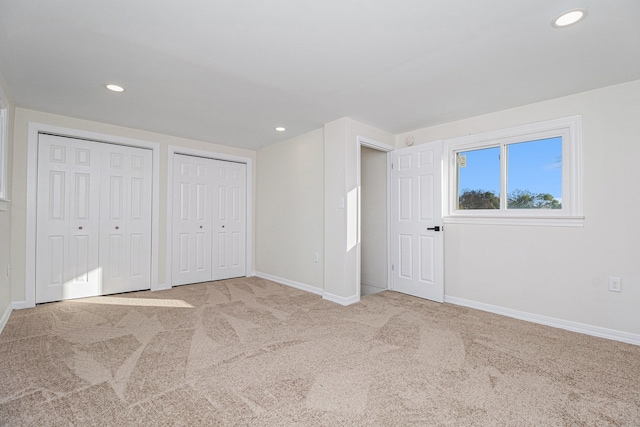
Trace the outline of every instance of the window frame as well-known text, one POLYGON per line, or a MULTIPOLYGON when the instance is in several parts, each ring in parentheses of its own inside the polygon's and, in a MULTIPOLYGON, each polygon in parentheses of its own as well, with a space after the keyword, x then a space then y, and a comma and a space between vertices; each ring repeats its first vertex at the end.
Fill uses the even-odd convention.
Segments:
POLYGON ((8 178, 8 141, 8 108, 3 98, 0 96, 0 210, 7 210, 9 201, 8 196, 7 182, 8 178))
POLYGON ((582 120, 580 115, 557 119, 455 138, 444 141, 444 164, 445 190, 443 194, 444 223, 508 225, 575 226, 583 226, 584 220, 583 212, 582 161, 582 120), (507 145, 533 141, 562 136, 562 209, 507 209, 507 145), (499 210, 487 209, 458 210, 458 186, 457 153, 467 151, 493 147, 500 147, 501 158, 500 163, 500 185, 501 205, 499 210))

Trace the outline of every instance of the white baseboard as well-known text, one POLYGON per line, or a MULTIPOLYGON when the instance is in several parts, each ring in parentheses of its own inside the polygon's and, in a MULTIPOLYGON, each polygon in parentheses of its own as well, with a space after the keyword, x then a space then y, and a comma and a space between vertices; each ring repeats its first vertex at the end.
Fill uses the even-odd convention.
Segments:
POLYGON ((279 283, 301 290, 312 293, 318 295, 323 295, 323 289, 313 286, 294 281, 287 279, 282 278, 268 274, 256 271, 254 275, 261 278, 279 283))
POLYGON ((8 321, 11 313, 13 309, 13 305, 10 303, 7 307, 4 313, 0 319, 0 334, 8 321))
POLYGON ((326 292, 322 294, 323 299, 336 303, 341 305, 346 306, 359 302, 360 298, 356 295, 349 297, 343 297, 326 292))
POLYGON ((18 309, 22 309, 27 308, 27 304, 26 301, 14 301, 12 304, 12 308, 17 310, 18 309))
POLYGON ((321 288, 290 280, 275 276, 265 273, 256 271, 255 276, 289 286, 301 290, 312 293, 317 295, 321 295, 323 299, 345 306, 347 306, 359 302, 359 297, 356 295, 349 297, 343 297, 326 292, 321 288))
POLYGON ((608 339, 636 345, 640 345, 640 335, 600 327, 551 317, 524 312, 493 305, 450 296, 445 296, 445 303, 449 303, 493 313, 548 326, 608 339))

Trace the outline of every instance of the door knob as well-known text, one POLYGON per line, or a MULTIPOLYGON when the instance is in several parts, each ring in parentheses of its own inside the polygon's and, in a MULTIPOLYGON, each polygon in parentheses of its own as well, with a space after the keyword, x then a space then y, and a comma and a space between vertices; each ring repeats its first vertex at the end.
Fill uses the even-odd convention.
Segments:
POLYGON ((441 227, 439 226, 433 226, 435 227, 427 228, 427 230, 437 231, 440 231, 441 229, 441 227))
POLYGON ((115 229, 118 230, 119 228, 119 226, 116 226, 115 229))
POLYGON ((79 226, 78 229, 81 230, 84 228, 81 226, 79 226))
POLYGON ((199 228, 202 229, 203 227, 201 224, 199 228))

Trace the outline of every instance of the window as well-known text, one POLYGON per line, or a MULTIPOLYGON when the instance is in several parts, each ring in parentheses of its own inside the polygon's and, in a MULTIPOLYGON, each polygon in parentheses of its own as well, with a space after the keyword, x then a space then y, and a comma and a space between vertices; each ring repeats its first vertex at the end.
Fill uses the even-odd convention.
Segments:
POLYGON ((4 106, 2 100, 0 100, 0 210, 7 210, 7 170, 8 166, 7 151, 8 149, 7 144, 7 110, 4 106))
POLYGON ((447 171, 447 193, 448 200, 445 204, 445 222, 538 225, 582 225, 581 138, 581 118, 577 116, 568 118, 539 123, 487 133, 456 138, 445 142, 445 167, 447 171))

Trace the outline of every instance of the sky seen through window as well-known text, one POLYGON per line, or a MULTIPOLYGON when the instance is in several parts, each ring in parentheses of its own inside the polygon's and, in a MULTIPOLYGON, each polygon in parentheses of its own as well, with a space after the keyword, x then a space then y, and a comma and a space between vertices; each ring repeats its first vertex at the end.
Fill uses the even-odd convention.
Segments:
MULTIPOLYGON (((556 137, 545 139, 511 144, 507 145, 508 158, 507 165, 507 190, 509 194, 517 190, 526 191, 537 194, 550 194, 558 201, 562 202, 562 137, 556 137)), ((466 151, 458 153, 466 160, 465 165, 459 165, 459 195, 468 190, 479 190, 492 192, 500 196, 500 146, 493 147, 466 151)))

